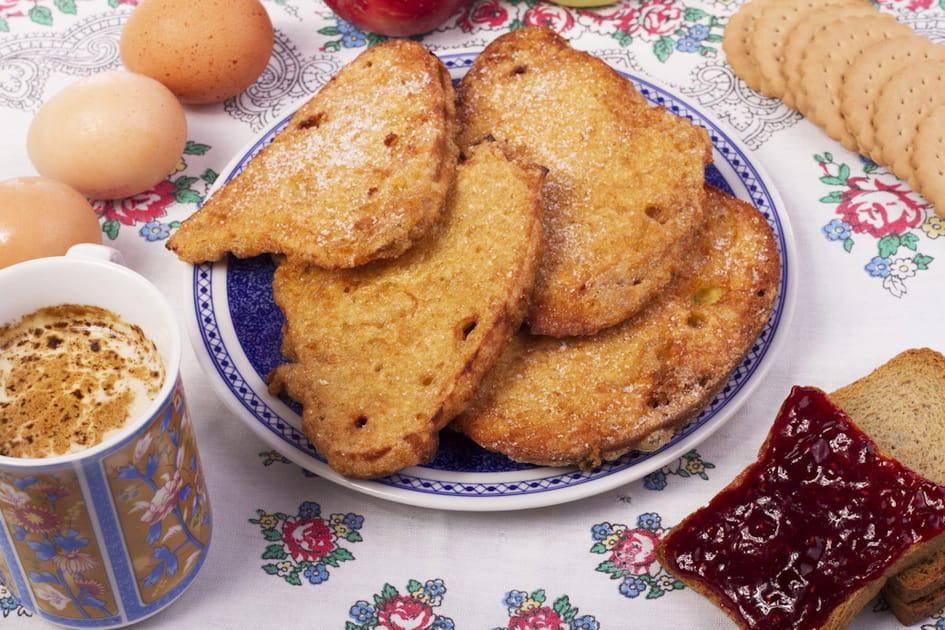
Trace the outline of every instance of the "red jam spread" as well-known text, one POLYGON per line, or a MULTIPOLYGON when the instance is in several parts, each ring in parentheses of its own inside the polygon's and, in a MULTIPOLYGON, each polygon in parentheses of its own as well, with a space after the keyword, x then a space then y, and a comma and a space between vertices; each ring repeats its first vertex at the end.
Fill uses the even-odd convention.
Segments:
POLYGON ((928 540, 945 531, 945 487, 927 480, 895 461, 878 453, 876 445, 818 389, 795 387, 781 408, 758 460, 745 471, 739 482, 724 489, 709 504, 689 517, 666 539, 662 550, 672 572, 718 596, 718 602, 745 628, 792 629, 819 628, 839 604, 868 583, 880 577, 912 545, 928 540))

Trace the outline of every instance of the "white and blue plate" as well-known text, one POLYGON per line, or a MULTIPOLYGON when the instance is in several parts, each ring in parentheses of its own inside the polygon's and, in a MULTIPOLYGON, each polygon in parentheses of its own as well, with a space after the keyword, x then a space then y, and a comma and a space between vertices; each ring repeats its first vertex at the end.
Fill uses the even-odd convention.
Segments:
MULTIPOLYGON (((591 471, 525 465, 482 449, 464 437, 449 431, 441 431, 441 444, 436 460, 378 480, 351 480, 332 471, 301 431, 300 407, 290 400, 268 394, 265 378, 273 368, 284 361, 280 353, 282 313, 273 301, 271 284, 274 265, 269 255, 241 260, 231 257, 219 262, 186 267, 192 298, 191 336, 199 360, 226 404, 270 447, 319 476, 365 494, 401 503, 431 508, 474 511, 522 509, 561 503, 597 494, 645 477, 683 456, 730 419, 763 378, 783 342, 794 307, 795 259, 792 233, 779 196, 768 176, 750 159, 742 145, 709 116, 673 92, 637 77, 630 76, 647 99, 708 129, 714 149, 714 164, 706 168, 707 181, 757 207, 766 217, 774 233, 782 262, 780 290, 773 314, 753 347, 709 406, 679 430, 665 446, 651 453, 633 452, 591 471)), ((255 140, 221 174, 218 184, 235 176, 288 122, 287 116, 255 140)), ((464 74, 477 53, 458 53, 439 56, 457 79, 464 74)))

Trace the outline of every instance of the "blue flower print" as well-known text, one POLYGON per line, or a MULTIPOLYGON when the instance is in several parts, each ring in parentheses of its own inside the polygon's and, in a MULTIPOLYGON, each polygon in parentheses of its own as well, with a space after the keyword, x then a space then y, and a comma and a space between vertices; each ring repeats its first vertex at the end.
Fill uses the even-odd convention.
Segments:
POLYGON ((507 592, 503 601, 503 605, 510 609, 520 607, 528 596, 526 592, 518 590, 513 590, 508 592, 507 592))
POLYGON ((584 615, 573 620, 570 625, 570 630, 600 630, 600 623, 592 616, 588 615, 584 615))
POLYGON ((299 516, 304 519, 310 519, 317 518, 320 514, 320 505, 317 503, 309 501, 304 501, 299 507, 299 516))
POLYGON ((343 48, 358 48, 366 45, 367 39, 364 33, 355 26, 343 20, 338 20, 337 25, 337 29, 341 37, 340 42, 343 48))
POLYGON ((142 226, 139 231, 139 234, 149 242, 167 239, 170 233, 170 226, 156 221, 150 221, 142 226))
POLYGON ((658 491, 664 489, 667 485, 667 476, 665 472, 661 470, 648 474, 644 479, 644 487, 649 490, 654 490, 658 491))
POLYGON ((678 40, 675 47, 678 51, 685 53, 693 53, 698 51, 700 46, 698 41, 689 37, 685 37, 678 40))
POLYGON ((639 516, 637 520, 637 526, 640 528, 651 531, 658 531, 661 526, 661 517, 655 513, 644 513, 639 516))
POLYGON ((619 585, 619 592, 629 598, 634 598, 646 591, 647 585, 645 581, 638 577, 634 576, 632 577, 628 577, 619 585))
POLYGON ((305 568, 303 574, 311 584, 320 584, 324 582, 329 578, 329 574, 327 568, 324 564, 315 564, 305 568))
POLYGON ((602 523, 596 524, 591 528, 593 540, 598 541, 604 540, 614 532, 613 527, 609 522, 604 522, 602 523))
POLYGON ((699 41, 705 40, 710 35, 710 29, 707 25, 701 24, 693 24, 688 30, 688 37, 694 40, 699 41))
POLYGON ((364 521, 364 517, 360 515, 352 513, 349 513, 344 516, 342 522, 345 526, 353 530, 359 530, 363 525, 364 521))
POLYGON ((452 619, 440 617, 435 620, 431 626, 431 630, 454 630, 455 626, 452 619))
POLYGON ((873 277, 887 278, 890 275, 891 271, 890 261, 886 258, 876 256, 865 266, 865 270, 873 277))
POLYGON ((823 226, 822 230, 828 241, 844 241, 851 236, 852 228, 849 224, 839 219, 832 219, 827 225, 823 226))
POLYGON ((445 594, 446 590, 445 584, 442 579, 436 579, 432 580, 428 580, 424 586, 424 593, 431 598, 440 598, 445 594))
POLYGON ((348 616, 360 624, 366 624, 371 620, 375 613, 375 608, 365 601, 360 600, 351 607, 348 616))

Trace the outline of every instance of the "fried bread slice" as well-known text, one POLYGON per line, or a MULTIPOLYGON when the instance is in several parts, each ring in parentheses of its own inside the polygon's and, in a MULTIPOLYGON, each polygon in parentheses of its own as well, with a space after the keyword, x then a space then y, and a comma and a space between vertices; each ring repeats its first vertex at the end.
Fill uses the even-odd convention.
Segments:
POLYGON ((527 27, 499 36, 479 55, 457 87, 461 148, 489 136, 499 141, 511 157, 546 166, 549 170, 544 189, 546 245, 527 322, 532 333, 555 336, 588 335, 619 322, 637 312, 669 282, 702 221, 704 166, 711 161, 711 145, 706 131, 660 107, 651 107, 631 82, 598 58, 572 48, 566 40, 545 27, 527 27))
POLYGON ((468 157, 459 165, 444 217, 419 244, 397 259, 381 261, 353 269, 330 271, 290 261, 279 266, 274 277, 274 299, 284 313, 283 352, 290 362, 277 367, 270 378, 271 392, 283 391, 303 405, 303 431, 334 470, 351 477, 368 478, 382 476, 433 458, 438 445, 438 431, 465 406, 481 379, 497 359, 524 318, 540 253, 543 168, 510 162, 493 142, 470 148, 468 157))
POLYGON ((420 44, 410 40, 390 40, 367 49, 330 79, 319 92, 293 114, 286 127, 246 165, 245 169, 211 196, 196 213, 186 220, 166 245, 182 259, 193 263, 216 260, 229 252, 241 258, 271 252, 327 268, 346 268, 402 254, 439 219, 457 161, 455 95, 446 66, 420 44))
POLYGON ((771 229, 758 209, 707 185, 706 222, 698 243, 673 282, 637 316, 592 336, 556 339, 519 333, 490 373, 466 410, 450 425, 484 447, 516 460, 543 465, 579 464, 587 468, 622 455, 653 434, 693 416, 708 404, 755 341, 768 320, 778 291, 781 261, 771 229))

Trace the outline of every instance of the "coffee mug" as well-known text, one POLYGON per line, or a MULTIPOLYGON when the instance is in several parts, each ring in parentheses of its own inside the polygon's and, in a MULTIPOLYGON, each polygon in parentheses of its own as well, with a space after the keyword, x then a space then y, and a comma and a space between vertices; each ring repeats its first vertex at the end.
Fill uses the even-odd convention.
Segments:
POLYGON ((194 580, 208 552, 212 530, 211 512, 192 425, 187 413, 180 372, 182 337, 172 309, 154 285, 121 263, 118 251, 100 245, 86 244, 73 247, 65 256, 31 260, 0 270, 0 324, 13 322, 39 309, 59 304, 93 305, 111 311, 127 323, 139 326, 156 345, 166 367, 163 386, 146 411, 101 442, 78 452, 44 458, 0 457, 0 580, 29 610, 51 622, 75 628, 113 628, 133 623, 155 614, 179 597, 194 580))

